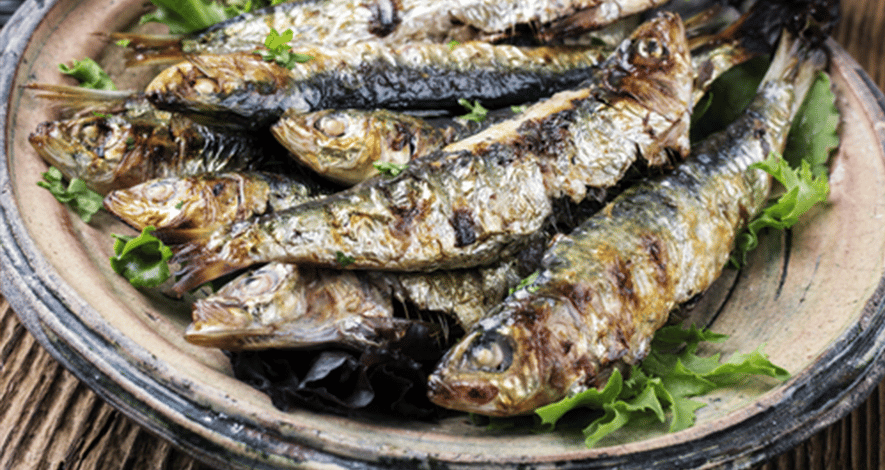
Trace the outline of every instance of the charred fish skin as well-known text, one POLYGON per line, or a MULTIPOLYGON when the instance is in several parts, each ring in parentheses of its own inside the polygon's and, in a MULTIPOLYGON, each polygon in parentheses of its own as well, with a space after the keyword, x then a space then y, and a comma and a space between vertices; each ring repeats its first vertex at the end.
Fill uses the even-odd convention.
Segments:
POLYGON ((204 230, 246 219, 252 216, 285 209, 326 194, 326 190, 305 178, 265 172, 225 172, 199 174, 194 176, 158 178, 127 188, 112 191, 103 199, 105 209, 138 231, 150 225, 160 232, 176 229, 204 230))
POLYGON ((151 102, 159 108, 183 113, 199 121, 220 126, 257 128, 273 124, 288 108, 303 112, 347 108, 370 109, 457 109, 459 99, 477 100, 489 107, 499 107, 534 100, 581 83, 611 49, 606 46, 574 46, 522 47, 472 42, 451 46, 443 44, 414 44, 391 46, 372 41, 341 48, 303 46, 296 51, 314 58, 289 70, 254 54, 200 55, 163 70, 147 87, 146 92, 151 102))
POLYGON ((823 51, 785 37, 755 99, 744 115, 724 131, 703 142, 673 173, 630 188, 574 232, 557 240, 543 259, 541 273, 535 283, 509 297, 460 342, 447 353, 429 380, 430 400, 445 407, 497 416, 520 415, 591 387, 603 387, 614 368, 626 368, 647 356, 652 337, 674 307, 706 289, 724 267, 738 231, 763 205, 770 187, 770 177, 761 170, 747 169, 751 164, 764 160, 770 152, 782 150, 792 118, 814 78, 827 61, 823 51))
MULTIPOLYGON (((31 145, 47 163, 58 168, 68 179, 81 178, 92 189, 102 194, 159 177, 226 170, 252 169, 266 159, 263 147, 256 138, 242 133, 222 133, 194 123, 184 118, 153 108, 141 94, 120 104, 120 109, 109 110, 43 123, 28 137, 31 145)), ((91 90, 79 93, 103 93, 91 90)))
POLYGON ((541 229, 552 210, 552 201, 565 195, 578 202, 586 196, 588 186, 613 186, 636 159, 645 158, 651 166, 669 163, 660 150, 668 147, 687 154, 692 72, 680 18, 666 14, 641 26, 633 37, 625 42, 584 89, 559 93, 502 123, 444 148, 441 152, 412 162, 395 178, 379 177, 324 199, 306 203, 289 210, 231 226, 181 248, 177 261, 186 262, 176 289, 179 293, 223 273, 260 262, 280 261, 337 266, 343 255, 353 261, 346 268, 421 271, 488 265, 513 252, 513 248, 541 229))

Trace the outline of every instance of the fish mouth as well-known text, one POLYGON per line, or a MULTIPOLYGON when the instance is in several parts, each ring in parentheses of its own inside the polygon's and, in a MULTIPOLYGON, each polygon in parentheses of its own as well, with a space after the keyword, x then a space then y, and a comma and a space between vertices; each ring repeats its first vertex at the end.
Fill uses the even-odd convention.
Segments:
POLYGON ((498 408, 498 402, 499 388, 493 384, 485 382, 469 381, 446 381, 439 374, 435 373, 428 378, 428 390, 427 395, 431 402, 443 407, 468 412, 473 412, 491 416, 506 416, 498 408))

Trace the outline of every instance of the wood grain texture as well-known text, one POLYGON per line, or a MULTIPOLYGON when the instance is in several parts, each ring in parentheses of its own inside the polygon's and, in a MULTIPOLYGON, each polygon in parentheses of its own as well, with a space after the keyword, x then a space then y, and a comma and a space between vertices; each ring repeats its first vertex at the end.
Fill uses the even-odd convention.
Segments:
MULTIPOLYGON (((211 470, 168 443, 150 434, 104 402, 52 359, 25 329, 5 302, 0 302, 0 469, 133 470, 155 470, 162 469, 211 470)), ((814 435, 793 449, 755 468, 763 470, 872 469, 885 467, 885 383, 881 383, 868 399, 846 417, 814 435)), ((880 88, 885 88, 885 1, 843 0, 843 19, 835 37, 867 71, 880 88)))

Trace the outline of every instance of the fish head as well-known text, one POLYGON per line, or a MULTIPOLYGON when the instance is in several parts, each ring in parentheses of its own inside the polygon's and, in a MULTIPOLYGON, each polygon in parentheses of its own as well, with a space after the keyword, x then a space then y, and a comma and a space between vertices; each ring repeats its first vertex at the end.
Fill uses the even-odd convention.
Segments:
POLYGON ((270 263, 258 269, 250 271, 225 284, 215 293, 194 303, 192 313, 192 322, 185 331, 185 339, 194 344, 233 350, 273 347, 277 330, 287 317, 296 315, 305 310, 305 306, 299 303, 299 285, 304 282, 296 265, 281 263, 270 263))
POLYGON ((605 82, 610 90, 619 95, 630 96, 636 101, 664 116, 672 116, 676 113, 683 113, 690 108, 690 104, 694 71, 684 26, 678 14, 664 12, 655 18, 640 25, 628 39, 622 42, 610 60, 615 62, 616 66, 604 69, 606 73, 605 82))
MULTIPOLYGON (((164 69, 145 87, 145 97, 159 109, 183 113, 198 123, 227 128, 259 129, 280 116, 282 105, 268 107, 268 101, 280 102, 277 94, 291 84, 290 70, 271 61, 266 61, 256 54, 248 53, 208 54, 188 56, 186 60, 164 69)), ((311 107, 305 100, 288 104, 307 110, 311 107)))
POLYGON ((124 189, 112 191, 104 199, 105 208, 128 224, 138 229, 151 225, 159 230, 172 229, 202 229, 236 221, 240 214, 250 214, 259 207, 263 208, 267 199, 268 187, 259 179, 248 178, 247 174, 233 173, 205 174, 189 177, 172 177, 155 179, 124 189))
POLYGON ((428 395, 431 401, 443 407, 492 416, 510 416, 530 413, 536 408, 555 400, 546 386, 548 366, 535 347, 536 340, 528 330, 513 322, 496 320, 492 317, 480 321, 472 331, 446 353, 428 380, 428 395))
POLYGON ((288 112, 271 128, 273 134, 296 158, 323 176, 342 183, 355 184, 371 176, 376 172, 373 163, 381 158, 381 143, 384 130, 377 126, 372 111, 350 109, 334 110, 329 109, 310 113, 288 112))
POLYGON ((136 183, 142 167, 157 148, 165 148, 162 136, 157 136, 118 116, 104 115, 82 117, 43 123, 28 138, 33 147, 47 163, 57 168, 69 179, 78 178, 84 180, 91 189, 103 194, 115 188, 126 187, 136 183))

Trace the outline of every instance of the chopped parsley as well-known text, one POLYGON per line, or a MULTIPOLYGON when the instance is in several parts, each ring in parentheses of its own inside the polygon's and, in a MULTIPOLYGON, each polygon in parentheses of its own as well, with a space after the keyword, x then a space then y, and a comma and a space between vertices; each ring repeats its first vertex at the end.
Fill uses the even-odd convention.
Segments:
POLYGON ((345 267, 355 262, 355 258, 347 255, 340 251, 336 251, 336 260, 341 267, 345 267))

